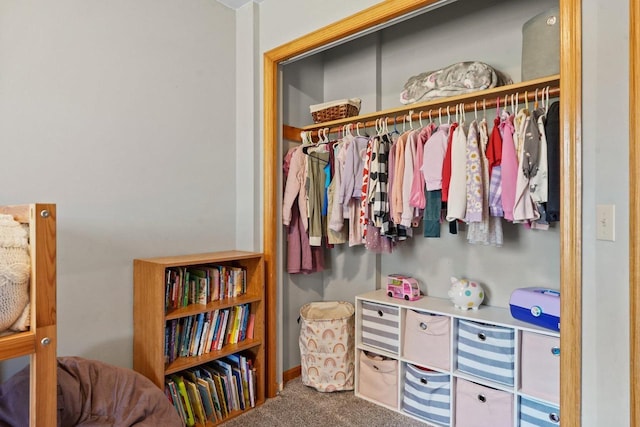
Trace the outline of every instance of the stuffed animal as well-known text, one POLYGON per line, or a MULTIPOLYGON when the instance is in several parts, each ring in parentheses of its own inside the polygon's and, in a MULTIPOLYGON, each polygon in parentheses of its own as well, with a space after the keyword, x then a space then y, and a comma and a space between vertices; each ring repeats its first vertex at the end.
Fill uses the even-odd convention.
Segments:
POLYGON ((454 96, 512 83, 511 79, 485 63, 474 61, 464 61, 434 71, 426 72, 410 77, 405 84, 400 96, 401 103, 406 105, 420 101, 425 101, 443 97, 454 96))
POLYGON ((455 307, 462 310, 466 310, 470 309, 477 310, 484 298, 485 293, 481 285, 477 282, 451 277, 451 286, 448 295, 455 307))
POLYGON ((26 330, 28 323, 28 317, 30 262, 27 231, 9 214, 0 214, 0 332, 10 329, 16 331, 26 330))

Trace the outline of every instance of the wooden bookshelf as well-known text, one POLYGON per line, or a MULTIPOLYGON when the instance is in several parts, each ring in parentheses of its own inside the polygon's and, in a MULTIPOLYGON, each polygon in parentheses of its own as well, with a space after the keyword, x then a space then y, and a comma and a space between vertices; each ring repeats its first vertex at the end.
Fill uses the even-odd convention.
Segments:
MULTIPOLYGON (((197 368, 227 356, 240 353, 250 358, 256 373, 255 390, 255 406, 261 405, 265 400, 264 369, 265 340, 264 315, 264 292, 265 268, 263 254, 241 251, 224 251, 209 253, 141 259, 134 259, 134 329, 133 368, 151 380, 164 391, 165 385, 165 378, 191 368, 197 368), (169 328, 167 322, 218 310, 228 309, 247 303, 254 318, 253 337, 234 343, 225 343, 219 350, 213 349, 206 353, 195 356, 183 356, 167 362, 165 355, 165 329, 169 328), (167 269, 184 267, 211 266, 215 265, 238 266, 245 270, 246 278, 246 292, 239 296, 210 301, 205 304, 191 304, 171 309, 165 307, 167 269)), ((211 426, 219 424, 245 412, 251 408, 239 411, 234 409, 222 420, 209 419, 204 425, 211 426)))

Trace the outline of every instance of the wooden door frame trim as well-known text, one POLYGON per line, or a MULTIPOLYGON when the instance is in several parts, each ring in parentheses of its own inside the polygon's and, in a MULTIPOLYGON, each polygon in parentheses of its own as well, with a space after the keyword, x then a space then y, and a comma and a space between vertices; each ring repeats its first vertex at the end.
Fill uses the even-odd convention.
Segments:
MULTIPOLYGON (((582 257, 581 168, 581 0, 559 0, 561 33, 561 90, 560 105, 562 169, 561 212, 561 257, 560 288, 562 296, 561 316, 562 320, 561 347, 560 411, 565 425, 581 425, 581 354, 582 320, 581 303, 582 299, 581 266, 582 257)), ((353 35, 395 18, 434 4, 435 0, 389 0, 375 5, 358 13, 264 53, 264 249, 266 266, 267 312, 267 368, 266 383, 267 397, 275 397, 279 385, 276 377, 277 345, 276 337, 278 280, 276 266, 282 262, 277 253, 279 223, 278 218, 278 172, 279 163, 278 140, 282 124, 278 115, 279 104, 278 70, 280 63, 317 48, 353 35)))
POLYGON ((640 327, 639 323, 640 317, 640 231, 636 229, 640 224, 638 217, 640 213, 640 200, 637 196, 640 189, 640 150, 637 145, 640 141, 640 111, 638 104, 640 96, 640 5, 637 1, 630 1, 629 26, 629 95, 629 212, 629 280, 630 312, 629 316, 630 358, 630 425, 640 425, 640 327))

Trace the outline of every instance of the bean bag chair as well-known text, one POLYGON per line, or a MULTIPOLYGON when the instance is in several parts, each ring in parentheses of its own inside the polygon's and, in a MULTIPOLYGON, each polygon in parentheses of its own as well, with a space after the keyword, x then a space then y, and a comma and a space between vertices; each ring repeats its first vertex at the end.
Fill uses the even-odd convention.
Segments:
MULTIPOLYGON (((133 370, 114 366, 98 361, 75 357, 59 357, 57 364, 58 413, 57 426, 62 427, 82 426, 87 427, 110 426, 116 427, 133 426, 139 427, 151 426, 183 427, 182 420, 162 390, 157 387, 147 378, 133 370)), ((24 427, 29 425, 29 368, 28 366, 0 385, 0 426, 24 427)))

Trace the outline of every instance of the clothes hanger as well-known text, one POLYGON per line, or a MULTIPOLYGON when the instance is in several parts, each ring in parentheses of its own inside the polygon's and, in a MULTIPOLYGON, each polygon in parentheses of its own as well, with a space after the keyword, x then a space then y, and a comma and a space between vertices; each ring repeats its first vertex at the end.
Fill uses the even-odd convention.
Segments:
POLYGON ((419 127, 422 128, 423 126, 422 117, 421 117, 423 112, 422 109, 419 113, 419 127))
POLYGON ((448 105, 446 110, 447 114, 447 124, 450 124, 450 114, 449 107, 448 105))
POLYGON ((440 107, 439 110, 439 126, 443 125, 442 124, 442 107, 440 107))
POLYGON ((477 113, 477 101, 478 100, 474 101, 474 115, 476 122, 478 118, 477 113))
POLYGON ((408 118, 409 130, 413 130, 412 122, 412 118, 413 110, 410 110, 408 113, 408 118))
POLYGON ((483 98, 483 120, 486 120, 486 99, 483 98))

